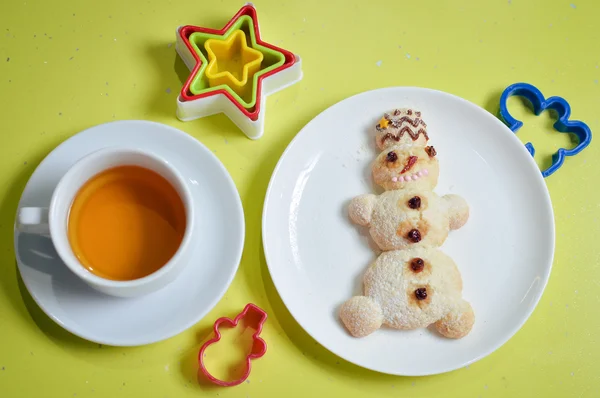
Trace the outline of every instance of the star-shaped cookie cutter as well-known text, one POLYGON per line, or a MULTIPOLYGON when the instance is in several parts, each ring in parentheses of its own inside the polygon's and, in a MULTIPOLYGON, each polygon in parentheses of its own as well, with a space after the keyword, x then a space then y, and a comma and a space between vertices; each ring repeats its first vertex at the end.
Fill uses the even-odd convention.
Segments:
POLYGON ((259 336, 262 331, 263 326, 267 319, 267 315, 265 311, 250 302, 245 307, 243 311, 232 320, 226 317, 222 317, 216 320, 213 327, 214 336, 203 344, 200 349, 198 357, 199 369, 206 378, 215 384, 226 387, 238 385, 242 383, 248 378, 251 371, 251 361, 260 358, 266 353, 267 345, 265 341, 259 336), (246 319, 246 325, 256 331, 253 334, 253 344, 250 353, 246 356, 245 367, 243 374, 239 379, 231 381, 225 381, 215 378, 207 369, 204 362, 206 348, 222 339, 219 329, 223 324, 230 327, 236 327, 242 319, 246 319))
POLYGON ((256 11, 252 4, 248 3, 240 9, 236 15, 220 30, 187 25, 178 28, 176 36, 176 49, 178 53, 192 72, 183 87, 177 101, 177 117, 183 121, 188 121, 218 113, 223 112, 251 139, 257 139, 261 137, 264 131, 264 125, 266 96, 289 86, 302 79, 301 58, 290 52, 263 41, 260 36, 256 11), (218 37, 222 39, 231 33, 232 28, 244 15, 251 19, 250 39, 254 38, 258 46, 252 48, 260 50, 260 46, 283 55, 284 61, 281 65, 269 70, 272 66, 259 71, 254 75, 256 94, 256 100, 253 106, 246 108, 229 87, 212 89, 197 95, 191 94, 190 85, 198 73, 204 73, 207 61, 201 52, 195 50, 194 46, 190 41, 191 34, 198 32, 218 37))
POLYGON ((236 30, 225 40, 210 39, 205 42, 205 47, 208 54, 208 63, 205 73, 211 87, 222 85, 227 85, 240 95, 247 91, 248 80, 253 78, 254 74, 260 70, 263 54, 253 48, 248 46, 246 42, 246 36, 243 30, 236 30), (240 64, 240 68, 239 75, 233 71, 226 68, 222 68, 221 64, 240 64))
MULTIPOLYGON (((222 88, 234 97, 244 109, 254 113, 256 102, 256 93, 258 85, 258 77, 271 71, 284 64, 286 60, 284 54, 261 45, 256 42, 254 23, 253 19, 247 15, 242 15, 235 23, 231 25, 227 32, 222 36, 207 33, 199 31, 191 33, 188 38, 193 50, 200 60, 201 64, 197 73, 190 79, 188 79, 189 85, 182 88, 181 95, 184 100, 189 101, 199 98, 201 94, 205 94, 222 88), (246 95, 240 96, 227 85, 211 87, 204 72, 208 65, 208 52, 205 45, 210 39, 221 40, 237 30, 241 30, 247 32, 246 36, 249 40, 250 46, 263 54, 263 62, 261 62, 261 68, 253 77, 250 92, 243 93, 246 95)), ((191 53, 188 61, 195 65, 195 61, 191 53)))
MULTIPOLYGON (((524 98, 530 102, 535 115, 540 115, 543 111, 548 109, 553 110, 558 114, 558 118, 554 125, 554 129, 562 133, 572 133, 578 138, 578 144, 572 149, 559 148, 557 152, 552 155, 552 164, 546 169, 541 171, 544 178, 549 176, 561 167, 566 156, 573 156, 577 154, 590 144, 592 137, 591 129, 583 122, 569 120, 571 109, 567 101, 563 97, 554 96, 546 99, 538 88, 528 83, 516 83, 507 87, 501 95, 499 113, 500 118, 515 134, 523 125, 524 123, 512 117, 508 111, 507 106, 507 101, 510 96, 518 96, 524 98)), ((533 157, 535 153, 535 149, 532 143, 529 142, 524 145, 533 157)))

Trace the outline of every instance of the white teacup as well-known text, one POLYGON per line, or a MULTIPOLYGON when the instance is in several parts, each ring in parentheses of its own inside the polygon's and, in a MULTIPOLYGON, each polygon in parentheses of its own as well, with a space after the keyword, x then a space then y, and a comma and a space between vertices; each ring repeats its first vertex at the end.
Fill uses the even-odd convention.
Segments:
POLYGON ((121 148, 105 148, 90 154, 75 163, 60 180, 54 191, 48 208, 32 207, 23 207, 18 210, 17 219, 17 228, 21 232, 49 235, 58 254, 67 267, 82 280, 97 290, 110 295, 124 297, 140 296, 160 289, 174 280, 189 262, 191 237, 194 226, 194 212, 192 195, 182 176, 167 160, 154 154, 137 149, 121 148), (154 273, 138 279, 127 281, 117 281, 103 278, 91 272, 82 265, 75 255, 70 244, 67 232, 69 212, 74 199, 79 190, 89 179, 110 168, 127 165, 144 167, 159 174, 173 186, 182 200, 186 214, 186 228, 179 248, 170 260, 154 273))

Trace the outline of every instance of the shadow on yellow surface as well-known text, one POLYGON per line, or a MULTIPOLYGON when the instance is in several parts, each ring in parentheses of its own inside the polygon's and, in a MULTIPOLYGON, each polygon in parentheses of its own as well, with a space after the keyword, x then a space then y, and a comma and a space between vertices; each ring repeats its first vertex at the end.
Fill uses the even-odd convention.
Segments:
POLYGON ((107 350, 114 348, 109 346, 103 346, 83 339, 70 333, 49 318, 37 305, 25 286, 21 277, 17 269, 17 281, 22 300, 32 320, 43 333, 51 340, 63 347, 67 347, 70 349, 96 349, 101 347, 107 350))
POLYGON ((499 108, 499 103, 501 95, 502 95, 503 89, 497 89, 499 90, 495 90, 491 93, 483 106, 483 108, 497 117, 498 116, 499 108))
MULTIPOLYGON (((33 171, 33 167, 27 167, 20 171, 10 184, 10 188, 7 189, 7 193, 2 200, 0 208, 0 238, 2 242, 6 242, 11 247, 10 254, 2 257, 2 262, 0 266, 0 283, 1 291, 12 305, 17 313, 26 314, 19 296, 19 291, 17 281, 18 272, 15 266, 15 260, 13 244, 14 240, 14 234, 13 227, 19 200, 25 186, 33 171)), ((38 159, 35 164, 39 163, 38 159)))
POLYGON ((208 381, 199 371, 198 362, 198 353, 201 347, 212 335, 212 327, 207 327, 202 329, 195 334, 196 338, 196 343, 191 348, 187 349, 181 357, 179 362, 180 364, 180 371, 183 377, 187 380, 194 380, 198 383, 191 383, 195 388, 199 388, 205 390, 210 390, 218 387, 208 381))
POLYGON ((173 67, 176 73, 181 84, 181 86, 183 86, 191 74, 191 72, 183 61, 181 57, 180 58, 176 52, 176 56, 174 60, 173 67))
POLYGON ((172 118, 175 113, 176 107, 176 99, 182 84, 179 80, 183 79, 183 83, 190 73, 189 71, 175 50, 175 46, 167 42, 161 42, 150 46, 146 48, 146 54, 148 58, 153 77, 150 78, 152 82, 146 90, 151 90, 146 97, 148 102, 145 107, 150 114, 165 117, 172 118), (173 69, 179 78, 174 78, 173 69))

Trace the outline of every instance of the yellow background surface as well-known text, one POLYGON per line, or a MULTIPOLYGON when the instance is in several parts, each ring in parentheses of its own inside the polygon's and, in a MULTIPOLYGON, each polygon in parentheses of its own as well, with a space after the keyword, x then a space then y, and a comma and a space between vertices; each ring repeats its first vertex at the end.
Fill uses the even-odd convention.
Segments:
MULTIPOLYGON (((256 4, 263 38, 303 56, 304 80, 268 99, 264 138, 250 142, 223 114, 182 124, 175 117, 175 100, 186 71, 174 50, 175 28, 186 23, 220 29, 243 3, 207 0, 87 1, 3 0, 0 7, 0 397, 264 397, 268 396, 421 397, 600 397, 598 321, 600 278, 598 239, 600 235, 598 188, 600 147, 595 142, 546 180, 554 205, 557 237, 555 262, 547 289, 531 318, 512 339, 492 355, 466 368, 442 375, 419 378, 394 377, 365 370, 337 358, 306 334, 287 311, 273 286, 262 253, 260 224, 264 195, 275 164, 288 143, 306 123, 327 107, 355 93, 386 86, 407 85, 433 88, 459 95, 495 113, 502 89, 519 80, 537 85, 545 95, 561 95, 571 102, 573 118, 586 121, 593 130, 599 131, 600 80, 600 2, 593 0, 549 0, 301 1, 257 0, 256 4), (63 140, 90 126, 119 119, 144 119, 165 123, 185 131, 213 150, 231 173, 243 201, 247 225, 244 255, 237 275, 224 298, 203 320, 186 332, 163 342, 140 348, 106 348, 72 336, 40 311, 19 281, 13 249, 13 223, 18 200, 29 176, 44 157, 63 140), (234 315, 251 301, 267 310, 270 317, 263 334, 270 348, 266 356, 255 362, 248 383, 229 389, 211 388, 197 384, 195 362, 196 350, 216 317, 234 315)), ((519 136, 536 144, 540 163, 557 148, 570 143, 564 136, 552 133, 548 115, 536 119, 517 101, 511 101, 511 110, 526 123, 519 136)))

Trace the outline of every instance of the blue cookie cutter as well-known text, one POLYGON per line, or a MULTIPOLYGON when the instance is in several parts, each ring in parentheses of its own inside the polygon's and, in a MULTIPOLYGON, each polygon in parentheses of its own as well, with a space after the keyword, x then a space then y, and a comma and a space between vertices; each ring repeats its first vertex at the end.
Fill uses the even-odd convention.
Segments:
MULTIPOLYGON (((516 83, 507 87, 502 94, 500 98, 500 104, 499 115, 502 121, 515 133, 522 127, 523 123, 510 115, 507 108, 507 101, 509 97, 514 96, 522 97, 526 99, 531 103, 535 115, 539 115, 545 110, 550 109, 556 111, 558 115, 558 119, 554 124, 554 129, 562 133, 573 133, 578 139, 578 144, 572 149, 559 148, 557 152, 552 155, 552 162, 551 166, 541 172, 544 178, 548 177, 561 167, 566 156, 572 156, 577 154, 590 144, 592 137, 590 128, 584 123, 580 121, 570 121, 569 118, 571 111, 569 104, 564 98, 555 96, 545 99, 541 91, 534 86, 526 83, 516 83)), ((530 141, 524 145, 533 157, 535 153, 535 149, 530 141)))

